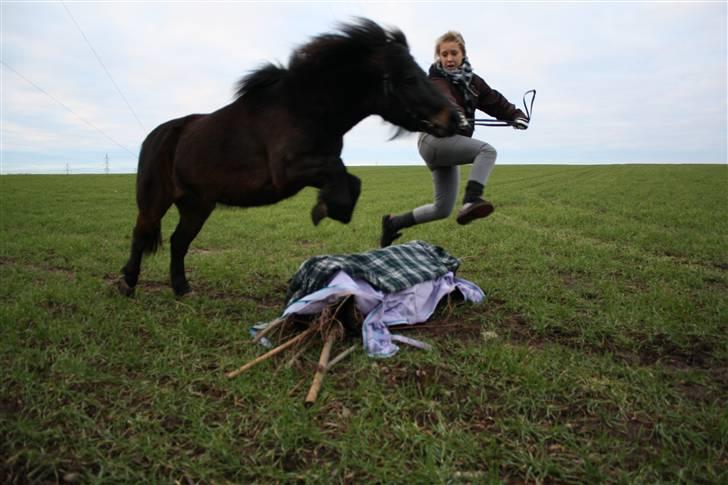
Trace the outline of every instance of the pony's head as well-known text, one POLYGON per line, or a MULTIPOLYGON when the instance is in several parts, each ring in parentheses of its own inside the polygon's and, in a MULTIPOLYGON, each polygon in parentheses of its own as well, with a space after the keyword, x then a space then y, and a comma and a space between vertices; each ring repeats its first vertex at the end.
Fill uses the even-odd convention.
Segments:
POLYGON ((380 53, 372 59, 377 69, 381 71, 381 88, 377 90, 376 113, 389 122, 410 131, 422 131, 438 136, 449 136, 456 133, 460 119, 457 111, 451 102, 431 83, 426 74, 415 61, 411 55, 404 34, 397 30, 386 33, 387 41, 380 49, 380 53))
POLYGON ((340 104, 337 108, 344 111, 351 108, 359 108, 361 115, 377 114, 387 121, 409 131, 424 131, 437 136, 449 136, 455 134, 458 127, 459 117, 456 109, 428 79, 426 74, 418 65, 410 54, 406 38, 402 32, 395 29, 387 31, 371 20, 360 18, 356 22, 340 25, 340 33, 320 35, 294 52, 288 66, 300 84, 315 83, 319 92, 325 92, 340 104))

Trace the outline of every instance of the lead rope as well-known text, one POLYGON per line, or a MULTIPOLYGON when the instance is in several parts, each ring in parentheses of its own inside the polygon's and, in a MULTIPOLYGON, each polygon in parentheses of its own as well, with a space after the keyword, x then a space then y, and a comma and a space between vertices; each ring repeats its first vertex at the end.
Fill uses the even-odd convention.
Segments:
MULTIPOLYGON (((533 105, 535 99, 536 91, 535 89, 531 89, 533 90, 526 91, 523 96, 523 103, 526 115, 526 118, 530 125, 533 105), (526 102, 526 97, 530 92, 532 95, 530 102, 530 108, 526 102)), ((512 126, 514 122, 508 121, 500 120, 492 118, 488 119, 488 118, 473 119, 475 125, 480 126, 512 126)))

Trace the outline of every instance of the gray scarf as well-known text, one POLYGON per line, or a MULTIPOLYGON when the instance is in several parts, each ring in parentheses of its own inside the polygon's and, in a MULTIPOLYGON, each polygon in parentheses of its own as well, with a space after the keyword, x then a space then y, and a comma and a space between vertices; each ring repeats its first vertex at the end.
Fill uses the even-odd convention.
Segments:
POLYGON ((470 84, 473 74, 472 68, 467 57, 465 57, 461 66, 461 67, 453 71, 446 71, 439 61, 435 65, 436 69, 441 75, 447 79, 461 91, 468 109, 466 111, 473 111, 475 104, 475 96, 470 88, 470 84))

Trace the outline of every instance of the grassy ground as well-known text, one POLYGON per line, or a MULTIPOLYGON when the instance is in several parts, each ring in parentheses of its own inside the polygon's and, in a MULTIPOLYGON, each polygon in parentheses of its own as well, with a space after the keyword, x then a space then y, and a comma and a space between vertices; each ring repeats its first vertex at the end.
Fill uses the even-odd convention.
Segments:
MULTIPOLYGON (((431 191, 429 173, 422 167, 353 169, 365 182, 353 222, 346 226, 327 220, 314 229, 307 216, 316 194, 310 189, 279 205, 252 209, 218 208, 194 243, 186 262, 194 294, 177 300, 167 285, 168 243, 157 256, 146 259, 136 297, 122 298, 112 287, 128 254, 134 211, 133 176, 5 176, 0 178, 0 334, 0 480, 5 482, 46 481, 117 482, 195 481, 451 483, 514 482, 728 482, 728 249, 728 169, 724 166, 669 166, 503 166, 496 169, 486 190, 497 211, 489 218, 461 228, 451 219, 408 229, 403 240, 422 239, 440 245, 463 261, 458 275, 477 283, 488 295, 482 306, 462 305, 435 315, 435 323, 407 334, 433 344, 431 353, 406 347, 392 359, 372 360, 360 350, 328 373, 318 402, 310 409, 302 404, 318 354, 312 348, 298 367, 282 368, 285 357, 273 359, 232 380, 223 376, 262 352, 248 341, 247 326, 279 315, 288 281, 302 261, 313 255, 367 251, 376 247, 382 213, 403 211, 428 201, 431 191)), ((173 210, 164 221, 163 234, 167 240, 177 219, 173 210)))

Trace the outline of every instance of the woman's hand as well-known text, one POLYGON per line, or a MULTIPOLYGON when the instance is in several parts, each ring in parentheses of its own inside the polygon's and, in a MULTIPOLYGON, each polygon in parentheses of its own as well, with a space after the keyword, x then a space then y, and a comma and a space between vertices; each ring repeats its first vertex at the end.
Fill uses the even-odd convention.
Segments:
POLYGON ((529 123, 527 119, 523 118, 517 118, 511 122, 514 129, 520 130, 524 130, 528 129, 529 123))

